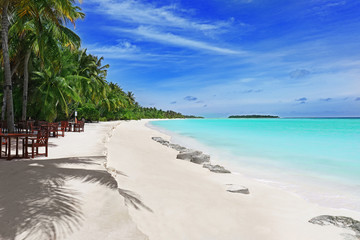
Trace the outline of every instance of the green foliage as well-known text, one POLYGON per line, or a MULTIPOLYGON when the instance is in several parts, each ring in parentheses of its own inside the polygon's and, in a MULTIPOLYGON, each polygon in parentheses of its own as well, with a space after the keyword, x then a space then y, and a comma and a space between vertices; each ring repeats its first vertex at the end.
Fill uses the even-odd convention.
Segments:
POLYGON ((96 109, 94 104, 87 103, 89 104, 85 104, 80 108, 78 110, 78 118, 81 119, 83 118, 87 120, 87 121, 91 121, 91 122, 95 121, 99 121, 100 119, 100 113, 98 109, 96 109))
POLYGON ((107 118, 105 117, 101 117, 100 116, 99 121, 107 121, 107 118))
POLYGON ((279 118, 279 116, 265 115, 234 115, 232 116, 227 117, 229 118, 279 118))

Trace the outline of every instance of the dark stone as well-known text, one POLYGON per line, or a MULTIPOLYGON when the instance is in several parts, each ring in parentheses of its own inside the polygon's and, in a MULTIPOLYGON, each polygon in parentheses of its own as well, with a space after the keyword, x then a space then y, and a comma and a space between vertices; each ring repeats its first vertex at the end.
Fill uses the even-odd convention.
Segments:
POLYGON ((228 192, 235 193, 249 194, 250 193, 248 189, 248 188, 245 187, 240 185, 230 184, 229 183, 229 187, 227 189, 228 192))
POLYGON ((192 156, 190 161, 197 164, 201 164, 205 162, 210 162, 210 155, 205 154, 202 154, 198 155, 194 155, 192 156))
POLYGON ((153 140, 157 142, 164 141, 161 137, 152 137, 152 141, 153 140))
POLYGON ((168 146, 178 151, 182 151, 186 150, 186 148, 181 146, 177 144, 171 144, 168 146))
POLYGON ((170 146, 170 142, 169 141, 162 139, 164 138, 158 137, 152 137, 153 140, 165 146, 170 146))
POLYGON ((230 173, 232 172, 226 169, 222 166, 218 165, 204 164, 203 166, 204 168, 208 168, 211 172, 220 173, 230 173))
POLYGON ((360 239, 360 221, 355 220, 349 217, 341 216, 340 216, 321 215, 313 218, 308 221, 311 223, 321 225, 321 226, 330 225, 336 226, 342 228, 349 229, 354 231, 356 236, 360 239))
POLYGON ((202 153, 201 151, 189 150, 185 151, 181 151, 177 156, 177 159, 187 160, 191 161, 191 159, 195 156, 201 155, 202 153))

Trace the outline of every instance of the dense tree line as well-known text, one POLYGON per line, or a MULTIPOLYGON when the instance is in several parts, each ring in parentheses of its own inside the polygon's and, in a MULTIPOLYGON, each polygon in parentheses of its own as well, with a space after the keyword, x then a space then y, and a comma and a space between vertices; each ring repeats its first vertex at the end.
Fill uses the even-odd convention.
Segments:
POLYGON ((231 116, 227 117, 229 118, 279 118, 279 116, 267 115, 233 115, 231 116))
POLYGON ((164 111, 153 108, 143 108, 136 101, 132 92, 124 92, 118 84, 107 82, 106 78, 109 65, 102 65, 103 58, 95 56, 80 48, 81 41, 78 35, 66 26, 70 23, 75 24, 76 20, 84 18, 84 14, 76 4, 74 0, 0 0, 1 8, 1 43, 2 49, 0 57, 2 62, 0 75, 2 107, 1 112, 1 120, 6 120, 9 130, 13 131, 14 121, 32 118, 49 121, 55 121, 73 118, 76 110, 81 117, 91 120, 136 119, 145 118, 184 118, 182 114, 171 111, 164 111))

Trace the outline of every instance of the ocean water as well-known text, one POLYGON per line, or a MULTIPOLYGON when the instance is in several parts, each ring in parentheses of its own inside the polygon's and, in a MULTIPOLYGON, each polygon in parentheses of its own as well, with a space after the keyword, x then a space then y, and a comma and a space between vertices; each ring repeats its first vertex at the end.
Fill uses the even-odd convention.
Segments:
POLYGON ((210 154, 215 162, 229 167, 234 171, 264 182, 293 192, 309 200, 329 207, 350 209, 360 211, 360 119, 191 119, 185 120, 153 121, 151 125, 173 135, 172 141, 190 147, 194 147, 210 154))

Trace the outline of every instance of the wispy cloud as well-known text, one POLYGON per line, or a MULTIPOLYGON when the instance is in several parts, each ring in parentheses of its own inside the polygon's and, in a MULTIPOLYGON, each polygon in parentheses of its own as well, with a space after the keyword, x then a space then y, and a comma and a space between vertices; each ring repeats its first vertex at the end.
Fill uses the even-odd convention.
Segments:
POLYGON ((354 100, 356 101, 360 101, 360 97, 358 97, 354 100))
POLYGON ((87 46, 88 50, 93 54, 99 54, 106 57, 107 58, 113 58, 134 59, 139 54, 140 50, 141 49, 138 49, 136 45, 134 45, 128 41, 126 40, 122 40, 116 45, 112 45, 108 46, 104 45, 101 46, 97 45, 91 45, 87 46))
POLYGON ((290 77, 294 79, 298 79, 303 78, 309 75, 310 73, 310 71, 303 69, 300 69, 290 72, 290 77))
POLYGON ((176 104, 177 102, 176 101, 173 101, 169 104, 176 104))
POLYGON ((324 99, 320 99, 320 101, 323 101, 328 102, 334 100, 331 98, 322 98, 324 99))
POLYGON ((202 41, 193 40, 188 38, 169 33, 160 32, 148 27, 141 26, 135 29, 123 29, 117 28, 118 31, 125 32, 137 35, 144 37, 148 40, 171 45, 191 48, 194 49, 200 49, 209 51, 221 54, 245 54, 247 52, 234 50, 226 48, 218 47, 202 41))
MULTIPOLYGON (((170 45, 221 54, 242 54, 246 53, 237 49, 232 49, 228 47, 224 47, 221 40, 217 37, 216 42, 211 43, 212 36, 219 35, 228 31, 232 27, 234 20, 232 17, 227 20, 209 20, 193 17, 196 15, 189 9, 183 9, 177 5, 165 5, 150 3, 139 0, 122 0, 118 1, 112 0, 105 0, 99 1, 93 0, 89 0, 92 7, 87 10, 96 13, 101 13, 115 20, 114 24, 105 27, 111 31, 117 31, 122 33, 130 33, 134 36, 141 37, 140 41, 157 43, 170 45)), ((118 51, 122 49, 115 49, 118 51)))
POLYGON ((295 99, 295 101, 300 103, 301 104, 305 104, 306 103, 308 99, 305 97, 301 97, 303 98, 295 99))
POLYGON ((195 101, 199 98, 191 96, 187 96, 183 98, 185 99, 183 100, 190 101, 195 101))
POLYGON ((248 89, 250 90, 246 90, 241 93, 259 93, 263 91, 262 89, 248 89))
POLYGON ((200 31, 212 31, 221 30, 231 25, 232 20, 226 21, 210 21, 193 19, 189 16, 191 11, 183 9, 176 5, 165 5, 161 6, 150 3, 146 3, 138 0, 124 0, 120 1, 110 0, 103 0, 99 1, 95 0, 89 0, 90 2, 98 4, 98 8, 96 10, 106 14, 114 19, 124 22, 141 25, 147 25, 161 27, 169 27, 200 31))

